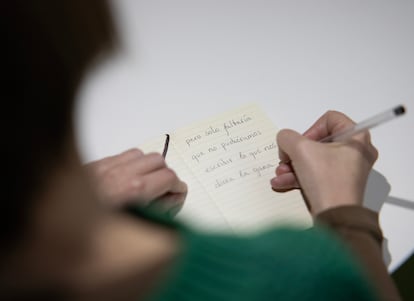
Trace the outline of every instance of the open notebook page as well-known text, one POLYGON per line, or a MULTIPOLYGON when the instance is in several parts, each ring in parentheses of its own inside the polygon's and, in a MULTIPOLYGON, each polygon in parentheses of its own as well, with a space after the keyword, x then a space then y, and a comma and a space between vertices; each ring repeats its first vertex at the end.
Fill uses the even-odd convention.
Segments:
MULTIPOLYGON (((275 140, 277 129, 262 111, 256 105, 252 104, 175 131, 171 136, 169 155, 181 157, 182 164, 188 168, 182 174, 184 180, 191 179, 189 185, 190 193, 181 216, 194 214, 193 225, 209 225, 210 214, 218 215, 217 210, 225 221, 223 230, 228 230, 228 224, 235 233, 255 231, 271 225, 290 224, 306 227, 311 225, 311 218, 299 192, 276 193, 271 189, 270 180, 273 176, 278 160, 278 152, 275 140), (197 212, 200 216, 195 217, 198 206, 205 207, 197 212), (207 206, 207 201, 213 204, 207 206)), ((178 175, 184 167, 179 166, 178 175)))
MULTIPOLYGON (((208 194, 197 178, 192 173, 170 142, 170 146, 166 158, 167 165, 175 171, 179 178, 185 182, 188 186, 188 193, 183 207, 178 214, 176 218, 198 229, 212 232, 227 231, 231 229, 227 221, 223 216, 219 209, 214 202, 212 202, 208 194)), ((145 153, 152 152, 162 153, 165 140, 165 136, 160 136, 138 147, 145 153)))

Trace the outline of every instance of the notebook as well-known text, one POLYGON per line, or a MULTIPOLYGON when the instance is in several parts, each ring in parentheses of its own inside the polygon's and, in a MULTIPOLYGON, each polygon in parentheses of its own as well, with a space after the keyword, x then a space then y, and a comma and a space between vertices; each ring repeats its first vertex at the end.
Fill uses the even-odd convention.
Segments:
MULTIPOLYGON (((309 227, 313 222, 299 191, 280 193, 271 190, 270 180, 275 174, 275 169, 278 163, 278 150, 276 142, 277 129, 257 104, 249 104, 201 121, 169 133, 169 143, 166 155, 166 162, 188 186, 188 193, 183 207, 176 218, 193 227, 205 231, 213 232, 250 233, 274 226, 283 225, 291 225, 303 228, 309 227)), ((162 152, 165 144, 166 134, 158 137, 138 147, 145 152, 162 152)))

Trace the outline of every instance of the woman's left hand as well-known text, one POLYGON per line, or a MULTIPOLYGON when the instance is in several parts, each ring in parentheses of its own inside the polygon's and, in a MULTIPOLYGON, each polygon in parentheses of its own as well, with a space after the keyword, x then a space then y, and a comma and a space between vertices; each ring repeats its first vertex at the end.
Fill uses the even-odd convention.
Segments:
POLYGON ((136 204, 144 207, 147 206, 155 205, 162 210, 174 211, 178 211, 182 206, 187 193, 187 185, 178 178, 174 171, 167 167, 165 160, 160 154, 154 153, 144 154, 140 149, 132 149, 117 155, 113 156, 89 163, 85 165, 86 171, 90 173, 99 198, 105 203, 111 206, 120 207, 125 205, 136 204))

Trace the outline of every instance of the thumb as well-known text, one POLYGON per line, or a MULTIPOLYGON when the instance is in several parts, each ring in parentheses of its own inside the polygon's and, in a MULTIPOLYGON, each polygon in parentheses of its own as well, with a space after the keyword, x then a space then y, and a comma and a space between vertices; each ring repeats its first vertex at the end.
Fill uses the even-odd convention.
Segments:
MULTIPOLYGON (((298 148, 298 144, 302 142, 307 140, 307 138, 303 136, 299 133, 295 131, 288 129, 284 129, 279 131, 277 135, 277 143, 280 151, 285 154, 290 158, 293 159, 295 156, 296 152, 298 148)), ((280 159, 283 160, 283 158, 280 159)))

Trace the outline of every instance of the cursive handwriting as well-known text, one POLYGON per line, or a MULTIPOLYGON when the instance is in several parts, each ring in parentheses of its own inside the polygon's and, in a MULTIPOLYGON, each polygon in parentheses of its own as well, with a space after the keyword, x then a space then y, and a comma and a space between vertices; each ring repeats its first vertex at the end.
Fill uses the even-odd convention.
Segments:
POLYGON ((192 144, 202 139, 202 136, 199 134, 196 135, 185 139, 185 141, 188 147, 191 147, 192 144))
POLYGON ((221 187, 225 185, 234 181, 236 180, 232 177, 225 177, 227 178, 216 179, 215 184, 216 185, 214 185, 216 189, 221 187))
POLYGON ((223 127, 226 132, 227 136, 231 135, 230 134, 229 130, 240 125, 242 125, 252 120, 252 117, 249 116, 245 114, 240 117, 241 118, 233 119, 229 120, 229 121, 224 123, 223 126, 223 127))
POLYGON ((222 167, 230 164, 233 163, 233 159, 232 158, 222 159, 222 158, 213 164, 208 166, 205 170, 206 173, 209 173, 218 169, 222 167))
POLYGON ((229 146, 236 144, 242 143, 242 142, 251 140, 253 138, 262 135, 262 133, 258 130, 255 131, 250 133, 244 136, 237 136, 231 137, 228 139, 224 141, 220 144, 223 150, 227 151, 229 146))

